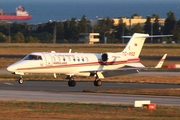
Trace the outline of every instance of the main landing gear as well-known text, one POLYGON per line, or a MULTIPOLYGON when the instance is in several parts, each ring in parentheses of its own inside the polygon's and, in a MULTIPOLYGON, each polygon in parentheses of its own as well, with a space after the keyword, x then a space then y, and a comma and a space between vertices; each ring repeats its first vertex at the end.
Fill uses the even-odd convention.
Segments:
POLYGON ((68 85, 70 87, 75 87, 76 86, 76 82, 73 77, 74 76, 70 76, 69 78, 68 85))
MULTIPOLYGON (((76 82, 73 77, 74 76, 68 76, 67 78, 69 79, 68 84, 69 87, 75 87, 76 86, 76 82)), ((96 86, 101 86, 102 85, 102 81, 97 77, 95 77, 94 84, 94 86, 98 87, 96 86)))
POLYGON ((97 76, 94 81, 94 86, 101 86, 102 84, 102 82, 97 76))

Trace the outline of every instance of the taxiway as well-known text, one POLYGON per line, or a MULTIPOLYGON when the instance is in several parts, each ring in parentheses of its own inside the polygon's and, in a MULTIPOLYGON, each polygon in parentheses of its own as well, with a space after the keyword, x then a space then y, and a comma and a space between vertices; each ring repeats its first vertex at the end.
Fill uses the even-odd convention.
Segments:
POLYGON ((99 89, 108 89, 129 88, 152 88, 150 89, 157 88, 179 88, 180 86, 179 85, 157 84, 132 83, 110 83, 104 82, 102 87, 97 87, 93 86, 92 82, 78 82, 76 87, 68 87, 67 82, 49 81, 26 81, 21 85, 16 81, 12 81, 14 82, 0 82, 0 100, 32 101, 41 102, 60 102, 91 103, 113 104, 134 104, 135 99, 136 100, 149 100, 152 102, 150 103, 155 103, 158 105, 163 105, 180 106, 180 97, 164 96, 139 95, 132 95, 116 94, 94 93, 84 93, 83 90, 86 89, 92 90, 99 89))

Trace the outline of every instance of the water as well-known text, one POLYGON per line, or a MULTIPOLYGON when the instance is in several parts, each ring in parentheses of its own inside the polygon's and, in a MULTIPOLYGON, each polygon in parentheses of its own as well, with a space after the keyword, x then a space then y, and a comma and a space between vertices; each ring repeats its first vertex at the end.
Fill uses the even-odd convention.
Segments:
POLYGON ((123 16, 130 17, 135 13, 136 13, 146 18, 146 16, 151 15, 155 13, 159 15, 162 18, 167 18, 167 13, 170 11, 174 12, 175 14, 176 19, 179 20, 180 18, 180 0, 149 0, 151 1, 145 0, 0 0, 0 8, 2 8, 4 12, 15 12, 15 8, 20 5, 21 5, 32 15, 32 19, 24 22, 30 23, 34 23, 47 22, 50 20, 54 20, 59 21, 68 19, 69 20, 73 17, 80 20, 83 15, 86 15, 87 19, 97 20, 97 18, 105 17, 109 17, 114 18, 121 17, 123 16))

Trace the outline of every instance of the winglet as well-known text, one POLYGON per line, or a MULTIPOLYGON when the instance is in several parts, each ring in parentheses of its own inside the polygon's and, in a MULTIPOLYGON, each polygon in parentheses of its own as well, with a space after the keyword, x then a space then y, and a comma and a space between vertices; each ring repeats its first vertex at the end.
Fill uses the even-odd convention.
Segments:
POLYGON ((161 68, 163 64, 165 59, 166 59, 167 54, 164 54, 164 55, 159 62, 155 67, 156 68, 161 68))

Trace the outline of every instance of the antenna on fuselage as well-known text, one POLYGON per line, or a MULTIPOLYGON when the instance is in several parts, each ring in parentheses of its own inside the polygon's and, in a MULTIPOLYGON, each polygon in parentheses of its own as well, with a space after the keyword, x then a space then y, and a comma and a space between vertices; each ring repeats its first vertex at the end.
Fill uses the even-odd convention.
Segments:
POLYGON ((69 49, 69 53, 71 53, 71 49, 69 49))

